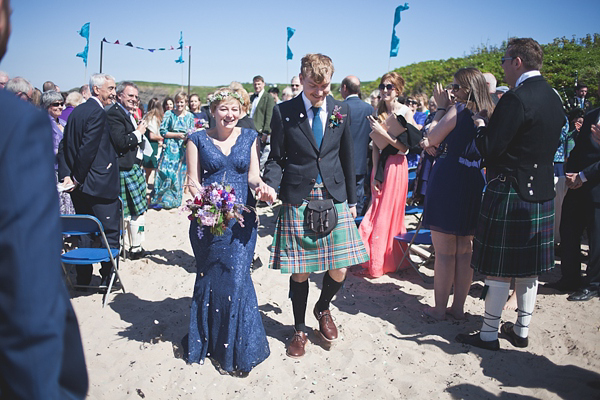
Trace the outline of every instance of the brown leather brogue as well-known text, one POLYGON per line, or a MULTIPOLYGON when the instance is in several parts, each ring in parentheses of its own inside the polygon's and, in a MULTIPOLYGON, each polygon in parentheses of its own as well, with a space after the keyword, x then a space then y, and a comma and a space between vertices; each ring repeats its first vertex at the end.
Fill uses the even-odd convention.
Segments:
POLYGON ((324 338, 329 341, 335 341, 338 337, 338 331, 333 321, 333 319, 329 310, 325 310, 321 312, 318 311, 317 305, 315 305, 314 312, 315 316, 319 322, 319 330, 324 338))
POLYGON ((294 335, 291 340, 286 352, 287 356, 294 358, 299 358, 305 356, 305 348, 307 341, 307 334, 301 331, 296 331, 294 335))

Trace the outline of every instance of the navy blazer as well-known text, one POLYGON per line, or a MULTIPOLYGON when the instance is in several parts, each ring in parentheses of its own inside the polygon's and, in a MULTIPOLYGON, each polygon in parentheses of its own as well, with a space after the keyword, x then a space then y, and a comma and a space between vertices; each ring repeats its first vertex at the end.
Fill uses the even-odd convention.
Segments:
POLYGON ((600 145, 592 138, 591 131, 591 126, 597 123, 600 113, 600 108, 597 108, 586 114, 581 130, 576 139, 575 146, 569 155, 565 170, 567 172, 573 172, 578 173, 582 171, 586 177, 586 181, 582 188, 589 189, 594 202, 600 202, 600 145))
POLYGON ((3 189, 0 199, 0 399, 73 399, 85 397, 88 385, 87 373, 77 321, 64 284, 60 262, 62 239, 60 232, 59 206, 54 173, 54 155, 52 145, 52 131, 47 114, 39 111, 5 90, 0 90, 0 182, 3 189))
POLYGON ((279 196, 284 203, 301 204, 303 199, 307 197, 315 185, 317 176, 320 172, 325 188, 337 202, 347 201, 351 204, 356 204, 356 181, 354 169, 352 137, 349 130, 350 110, 345 103, 337 101, 331 96, 327 96, 327 116, 321 148, 318 148, 306 112, 301 94, 294 98, 275 106, 271 123, 271 150, 265 166, 263 177, 265 183, 279 191, 279 196), (335 106, 339 107, 339 111, 343 116, 341 123, 334 127, 329 121, 335 106))
POLYGON ((531 202, 550 201, 555 196, 553 159, 559 142, 561 130, 564 123, 564 113, 561 100, 542 76, 536 76, 525 80, 522 84, 504 94, 497 105, 487 127, 480 129, 476 140, 477 147, 483 157, 489 173, 506 173, 516 178, 518 193, 523 200, 531 202))
POLYGON ((106 112, 93 97, 84 103, 76 107, 69 117, 64 130, 63 139, 59 146, 58 158, 59 166, 59 180, 72 175, 81 186, 76 189, 91 196, 107 199, 116 199, 120 193, 120 183, 117 154, 111 140, 106 112))
POLYGON ((136 158, 138 147, 140 143, 133 132, 135 129, 130 117, 120 105, 115 102, 107 111, 107 119, 110 130, 111 139, 118 154, 119 171, 130 171, 134 164, 140 165, 142 161, 136 158))
POLYGON ((365 175, 367 172, 367 163, 370 138, 369 135, 371 131, 370 125, 367 116, 372 115, 374 111, 373 107, 356 96, 352 96, 345 99, 344 103, 347 104, 351 112, 352 118, 350 122, 350 132, 352 136, 354 145, 354 150, 353 154, 355 167, 355 175, 365 175))

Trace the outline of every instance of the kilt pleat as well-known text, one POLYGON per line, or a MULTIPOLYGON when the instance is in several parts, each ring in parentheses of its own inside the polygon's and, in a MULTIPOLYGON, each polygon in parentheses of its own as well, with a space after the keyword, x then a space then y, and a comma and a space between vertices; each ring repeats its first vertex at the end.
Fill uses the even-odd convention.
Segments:
POLYGON ((511 277, 518 277, 539 275, 554 267, 554 201, 536 202, 528 202, 521 199, 516 189, 516 183, 513 178, 507 178, 503 181, 497 178, 489 182, 484 195, 477 227, 473 242, 473 253, 471 265, 476 271, 490 276, 511 277))
POLYGON ((130 171, 120 171, 121 198, 123 202, 125 217, 131 216, 135 217, 141 215, 147 210, 146 185, 145 177, 140 166, 134 165, 130 171))
POLYGON ((280 210, 274 235, 269 265, 273 269, 279 269, 283 273, 306 273, 347 267, 368 261, 369 257, 365 249, 346 202, 335 204, 338 214, 338 223, 331 233, 325 235, 316 233, 311 230, 305 220, 307 209, 308 200, 332 198, 324 187, 317 187, 312 190, 308 197, 301 205, 283 204, 280 210))

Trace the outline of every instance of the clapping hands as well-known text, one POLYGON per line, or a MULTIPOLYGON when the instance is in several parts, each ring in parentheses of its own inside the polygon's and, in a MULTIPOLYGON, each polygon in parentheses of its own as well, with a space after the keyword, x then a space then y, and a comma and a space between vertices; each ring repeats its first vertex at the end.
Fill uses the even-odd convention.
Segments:
POLYGON ((435 85, 433 94, 438 108, 448 108, 453 102, 453 97, 451 93, 443 87, 441 83, 438 81, 435 85))
POLYGON ((274 189, 263 182, 262 182, 255 188, 255 192, 257 196, 258 200, 267 202, 268 204, 272 204, 277 198, 277 194, 275 190, 274 189))

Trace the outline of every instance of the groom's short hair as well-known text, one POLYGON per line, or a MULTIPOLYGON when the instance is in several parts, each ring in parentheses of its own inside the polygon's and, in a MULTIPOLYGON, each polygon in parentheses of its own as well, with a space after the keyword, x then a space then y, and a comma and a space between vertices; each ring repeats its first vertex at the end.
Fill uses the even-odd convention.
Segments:
POLYGON ((322 54, 306 54, 301 61, 301 73, 304 78, 310 78, 316 83, 320 83, 324 81, 326 77, 330 79, 334 72, 334 67, 331 58, 322 54))

